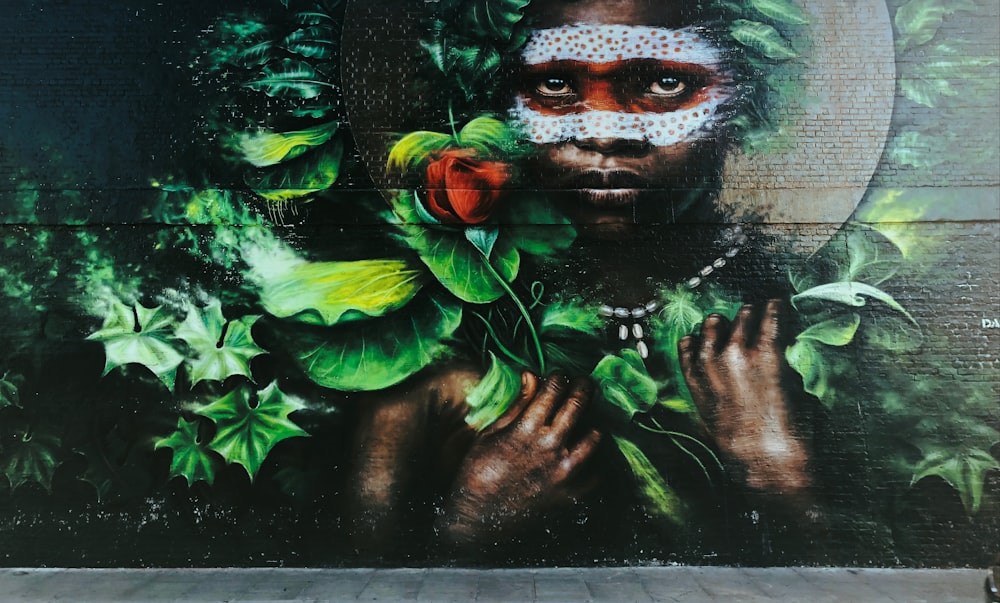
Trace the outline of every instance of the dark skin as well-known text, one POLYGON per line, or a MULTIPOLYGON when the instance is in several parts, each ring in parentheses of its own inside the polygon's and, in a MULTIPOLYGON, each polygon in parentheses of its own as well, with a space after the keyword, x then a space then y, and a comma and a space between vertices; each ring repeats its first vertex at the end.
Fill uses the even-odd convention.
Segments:
MULTIPOLYGON (((478 544, 498 541, 530 530, 545 513, 569 509, 597 485, 600 477, 591 465, 602 436, 599 426, 581 425, 593 388, 585 377, 523 375, 521 392, 499 421, 477 434, 464 423, 465 395, 480 376, 472 367, 451 366, 364 401, 355 440, 351 498, 355 542, 360 550, 392 550, 416 490, 427 486, 424 472, 432 471, 444 505, 434 521, 434 532, 448 550, 475 550, 478 544)), ((684 375, 707 430, 734 479, 765 499, 783 497, 807 505, 809 451, 794 429, 790 415, 792 398, 786 389, 781 303, 773 299, 762 308, 744 307, 732 323, 719 315, 706 318, 699 336, 683 338, 679 346, 684 375)), ((656 288, 647 275, 670 276, 678 267, 651 266, 645 249, 635 249, 631 259, 615 247, 615 258, 605 258, 599 240, 626 237, 635 226, 638 207, 654 188, 669 208, 688 206, 662 184, 682 175, 701 174, 708 180, 716 173, 721 151, 699 141, 658 148, 635 140, 575 139, 541 147, 532 169, 572 191, 581 175, 605 172, 641 176, 640 187, 626 193, 585 192, 556 202, 569 203, 568 215, 598 240, 591 258, 594 270, 580 270, 598 279, 607 276, 609 260, 622 267, 609 288, 595 281, 593 289, 615 291, 608 301, 623 304, 652 298, 656 288)), ((664 2, 583 0, 570 3, 542 3, 538 27, 583 22, 684 26, 680 16, 664 2)), ((565 82, 527 79, 523 95, 542 94, 565 82)), ((588 101, 583 88, 574 91, 573 102, 586 106, 588 101)), ((704 211, 708 198, 688 212, 704 211)), ((621 189, 620 183, 611 182, 607 188, 621 189)), ((590 179, 587 186, 601 188, 590 179)))

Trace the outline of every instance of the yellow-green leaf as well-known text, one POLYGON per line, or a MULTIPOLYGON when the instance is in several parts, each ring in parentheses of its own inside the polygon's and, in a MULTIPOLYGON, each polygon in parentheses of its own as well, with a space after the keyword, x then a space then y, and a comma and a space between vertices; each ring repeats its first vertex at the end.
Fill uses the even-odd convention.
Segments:
POLYGON ((419 292, 427 278, 426 271, 412 267, 403 260, 388 259, 384 260, 364 260, 348 262, 304 262, 290 267, 281 273, 273 275, 261 283, 261 303, 270 314, 280 318, 293 318, 306 323, 330 326, 347 320, 384 315, 405 305, 419 292))
POLYGON ((668 521, 676 525, 683 525, 686 513, 684 503, 638 446, 626 439, 618 436, 614 436, 615 443, 625 458, 638 482, 640 491, 646 502, 647 510, 652 514, 668 521))
POLYGON ((327 142, 338 130, 339 122, 334 121, 307 129, 289 132, 276 132, 261 129, 251 133, 240 134, 237 140, 237 147, 244 159, 256 167, 268 167, 299 156, 311 149, 327 142))

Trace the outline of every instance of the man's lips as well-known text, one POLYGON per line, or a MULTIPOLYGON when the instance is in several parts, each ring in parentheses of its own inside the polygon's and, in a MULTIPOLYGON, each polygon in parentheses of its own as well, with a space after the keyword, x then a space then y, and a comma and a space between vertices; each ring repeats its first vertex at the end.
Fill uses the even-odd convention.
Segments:
POLYGON ((648 181, 634 172, 623 170, 600 170, 592 169, 574 174, 560 183, 568 190, 576 190, 585 203, 602 208, 619 208, 631 205, 638 198, 640 190, 648 187, 648 181))

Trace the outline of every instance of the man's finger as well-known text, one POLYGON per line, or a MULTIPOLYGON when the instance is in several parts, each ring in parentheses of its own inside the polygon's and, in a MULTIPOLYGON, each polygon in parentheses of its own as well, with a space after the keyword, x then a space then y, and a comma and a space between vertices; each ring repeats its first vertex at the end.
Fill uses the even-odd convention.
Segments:
POLYGON ((760 333, 758 343, 759 347, 767 347, 774 346, 779 340, 781 333, 781 320, 783 315, 784 307, 782 300, 778 299, 771 299, 766 304, 760 327, 760 333))
POLYGON ((729 342, 735 345, 747 346, 753 336, 753 315, 754 309, 752 305, 746 304, 741 307, 734 318, 732 331, 730 337, 729 342))
POLYGON ((528 431, 534 431, 545 425, 552 414, 557 404, 563 397, 568 386, 568 381, 564 374, 556 373, 548 377, 528 405, 522 416, 521 427, 528 431))
POLYGON ((694 401, 702 416, 707 416, 710 411, 708 404, 709 398, 706 393, 702 380, 702 374, 698 360, 698 351, 701 347, 697 338, 693 336, 686 336, 679 341, 678 346, 679 357, 683 376, 694 401))
POLYGON ((703 322, 701 328, 701 346, 700 355, 703 362, 708 361, 718 353, 729 339, 729 327, 728 320, 723 316, 719 314, 711 314, 703 322))
POLYGON ((559 467, 566 478, 570 477, 573 473, 589 459, 596 449, 600 442, 602 437, 602 433, 596 430, 592 430, 587 434, 571 449, 569 449, 568 455, 560 461, 559 467))
POLYGON ((589 379, 577 378, 570 385, 569 392, 565 400, 557 411, 552 423, 553 430, 558 438, 565 438, 574 427, 590 399, 591 385, 589 379))

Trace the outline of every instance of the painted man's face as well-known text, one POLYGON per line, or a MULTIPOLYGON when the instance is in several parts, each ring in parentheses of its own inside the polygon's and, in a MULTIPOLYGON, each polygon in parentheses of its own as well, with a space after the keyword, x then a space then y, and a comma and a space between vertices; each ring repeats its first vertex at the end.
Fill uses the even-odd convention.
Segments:
POLYGON ((688 189, 698 186, 699 177, 717 170, 720 153, 714 137, 722 106, 734 95, 730 79, 722 63, 722 52, 663 2, 587 1, 555 4, 543 14, 522 53, 518 90, 511 113, 540 151, 532 169, 541 185, 573 193, 555 195, 574 222, 611 224, 633 222, 638 205, 660 205, 661 215, 686 210, 691 197, 688 189))

